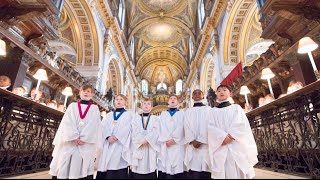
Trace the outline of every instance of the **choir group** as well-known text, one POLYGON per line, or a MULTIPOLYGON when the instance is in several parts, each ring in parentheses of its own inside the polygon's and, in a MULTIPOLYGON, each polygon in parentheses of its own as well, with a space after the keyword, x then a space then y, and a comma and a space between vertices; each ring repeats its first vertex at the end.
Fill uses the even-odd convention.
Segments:
POLYGON ((136 114, 125 109, 127 98, 122 95, 116 95, 114 101, 115 110, 107 114, 102 121, 98 107, 90 101, 93 96, 93 88, 89 86, 83 86, 80 91, 80 100, 69 105, 58 129, 53 144, 55 146, 49 174, 55 179, 93 179, 95 170, 97 170, 96 179, 174 179, 188 178, 193 179, 228 178, 253 178, 255 175, 253 166, 258 162, 257 158, 258 152, 248 120, 241 106, 228 102, 231 93, 228 87, 222 85, 217 88, 217 99, 219 106, 212 108, 202 103, 204 96, 201 90, 195 90, 192 95, 194 106, 183 111, 178 109, 179 100, 176 95, 170 95, 168 103, 168 110, 161 113, 160 117, 151 114, 152 106, 152 99, 145 99, 142 103, 143 114, 136 114))

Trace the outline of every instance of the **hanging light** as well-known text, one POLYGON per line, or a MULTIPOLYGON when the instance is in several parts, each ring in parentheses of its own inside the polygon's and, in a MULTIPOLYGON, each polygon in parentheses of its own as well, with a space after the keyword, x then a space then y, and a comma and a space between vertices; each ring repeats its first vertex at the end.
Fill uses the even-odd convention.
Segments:
POLYGON ((65 95, 64 107, 66 108, 66 104, 67 102, 68 96, 72 96, 73 94, 72 88, 67 86, 62 92, 63 95, 65 95))
POLYGON ((246 86, 241 86, 240 90, 240 94, 245 96, 246 104, 249 105, 248 99, 248 95, 250 92, 249 88, 246 86))
POLYGON ((315 74, 317 79, 320 79, 320 75, 314 60, 311 52, 318 48, 318 44, 313 41, 310 37, 305 37, 299 40, 298 51, 299 54, 303 54, 307 53, 309 57, 311 63, 315 74))
POLYGON ((46 70, 42 69, 38 69, 37 71, 33 76, 34 78, 38 80, 37 86, 35 92, 34 98, 35 100, 40 86, 41 81, 48 80, 47 74, 46 70))
POLYGON ((271 78, 275 77, 275 75, 271 70, 270 68, 266 68, 262 70, 262 72, 261 79, 266 80, 267 80, 270 92, 270 93, 272 96, 273 98, 274 96, 274 94, 272 88, 271 82, 271 78))
POLYGON ((6 54, 6 45, 5 40, 4 42, 1 38, 0 40, 0 56, 5 56, 6 54))

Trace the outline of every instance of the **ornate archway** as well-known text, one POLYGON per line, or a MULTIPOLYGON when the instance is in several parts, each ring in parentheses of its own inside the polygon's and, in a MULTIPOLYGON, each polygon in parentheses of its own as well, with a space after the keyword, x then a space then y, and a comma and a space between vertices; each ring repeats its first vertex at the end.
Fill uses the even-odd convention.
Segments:
POLYGON ((121 78, 120 69, 118 63, 115 59, 112 59, 109 63, 108 71, 107 76, 107 86, 106 90, 109 90, 111 87, 113 91, 114 93, 115 94, 120 94, 121 92, 121 78))

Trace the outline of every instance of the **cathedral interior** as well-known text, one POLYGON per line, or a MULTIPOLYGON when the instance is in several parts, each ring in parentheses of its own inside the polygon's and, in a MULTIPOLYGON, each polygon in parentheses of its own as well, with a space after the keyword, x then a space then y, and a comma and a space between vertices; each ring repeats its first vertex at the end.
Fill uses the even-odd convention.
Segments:
POLYGON ((141 102, 144 98, 152 98, 154 106, 152 113, 158 115, 167 109, 169 94, 179 95, 180 109, 185 109, 193 105, 192 92, 196 89, 202 90, 205 96, 204 103, 213 107, 215 103, 215 90, 221 84, 228 85, 233 92, 232 101, 242 106, 248 117, 259 151, 259 163, 256 167, 313 178, 320 178, 320 72, 320 48, 316 48, 320 42, 320 0, 315 0, 0 0, 0 77, 8 77, 12 82, 6 84, 5 80, 0 81, 0 101, 0 178, 23 173, 35 172, 48 169, 53 148, 52 142, 67 105, 77 100, 80 87, 85 84, 90 84, 95 88, 94 103, 99 106, 102 117, 113 109, 113 95, 122 94, 128 98, 127 109, 139 113, 141 102), (17 95, 14 90, 20 87, 22 94, 17 95), (264 104, 259 103, 262 97, 264 104))

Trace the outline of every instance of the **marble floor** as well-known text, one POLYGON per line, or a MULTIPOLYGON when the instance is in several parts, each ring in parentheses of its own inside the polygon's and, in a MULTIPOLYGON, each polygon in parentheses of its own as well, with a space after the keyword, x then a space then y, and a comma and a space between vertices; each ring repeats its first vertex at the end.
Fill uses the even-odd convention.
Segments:
MULTIPOLYGON (((270 171, 261 169, 256 169, 256 178, 254 179, 307 179, 302 177, 292 175, 284 174, 270 171)), ((48 171, 43 171, 45 172, 41 172, 24 175, 7 178, 5 179, 51 179, 51 177, 52 176, 48 175, 48 171)))

